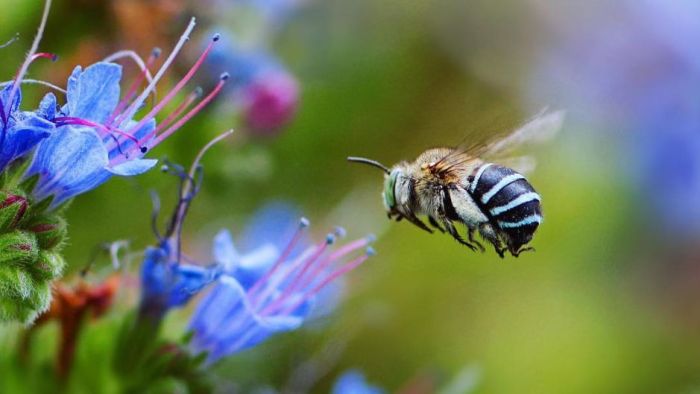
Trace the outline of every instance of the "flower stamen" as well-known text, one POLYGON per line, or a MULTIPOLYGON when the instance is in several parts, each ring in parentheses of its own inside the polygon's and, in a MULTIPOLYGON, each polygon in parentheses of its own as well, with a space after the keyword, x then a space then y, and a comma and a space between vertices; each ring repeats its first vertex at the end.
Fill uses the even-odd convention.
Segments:
POLYGON ((372 247, 367 247, 366 252, 360 256, 340 267, 335 270, 324 279, 316 286, 314 288, 307 292, 294 304, 285 309, 281 314, 287 314, 291 313, 300 307, 305 302, 316 295, 328 285, 338 278, 357 268, 371 256, 372 256, 376 253, 372 247))
POLYGON ((136 94, 138 88, 148 76, 151 79, 149 70, 161 54, 161 50, 158 48, 154 48, 151 53, 151 54, 144 64, 142 64, 141 71, 137 77, 132 83, 124 97, 119 103, 106 122, 107 125, 112 125, 113 123, 120 124, 124 117, 118 116, 126 107, 136 94))
POLYGON ((194 91, 190 93, 184 101, 169 115, 158 125, 155 131, 156 135, 161 131, 172 124, 174 120, 178 118, 185 110, 189 109, 193 102, 201 98, 203 91, 201 87, 197 87, 194 91))
MULTIPOLYGON (((155 138, 152 146, 155 146, 171 135, 198 113, 207 105, 219 94, 229 77, 228 73, 224 73, 221 77, 215 88, 193 108, 189 111, 181 118, 155 138)), ((144 142, 153 135, 153 132, 140 141, 144 142)))
POLYGON ((302 237, 305 231, 304 231, 310 224, 309 220, 305 218, 301 218, 297 229, 283 251, 269 270, 249 289, 248 293, 251 298, 255 296, 257 291, 261 289, 261 288, 279 268, 282 263, 286 261, 289 256, 302 237))
POLYGON ((154 90, 156 85, 163 76, 166 71, 173 62, 175 58, 181 50, 185 43, 189 40, 189 37, 196 24, 194 16, 190 21, 187 27, 170 54, 148 85, 141 93, 123 113, 123 119, 130 119, 136 113, 150 93, 154 90))
MULTIPOLYGON (((13 100, 16 95, 18 90, 31 62, 32 62, 34 54, 36 54, 47 23, 49 11, 51 7, 52 0, 46 0, 45 3, 44 8, 38 30, 28 54, 16 75, 12 88, 9 95, 8 104, 9 106, 7 111, 11 110, 13 100)), ((9 112, 5 114, 5 119, 10 116, 9 112)), ((4 132, 2 138, 2 143, 4 143, 4 132)), ((7 127, 6 121, 3 130, 7 127)))
POLYGON ((148 114, 143 117, 133 128, 134 130, 138 130, 146 124, 151 119, 157 115, 179 92, 194 75, 201 66, 212 49, 214 44, 221 38, 217 33, 212 39, 207 47, 187 73, 185 75, 165 97, 155 106, 151 110, 148 114))

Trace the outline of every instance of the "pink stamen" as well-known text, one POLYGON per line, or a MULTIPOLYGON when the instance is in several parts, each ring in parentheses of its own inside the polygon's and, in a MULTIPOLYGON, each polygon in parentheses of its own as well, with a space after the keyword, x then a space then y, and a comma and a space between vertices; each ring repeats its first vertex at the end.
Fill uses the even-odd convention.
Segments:
POLYGON ((186 100, 182 102, 179 106, 158 125, 153 133, 156 135, 161 131, 172 124, 173 121, 177 118, 187 109, 191 106, 191 104, 202 96, 202 89, 198 86, 194 91, 187 96, 186 100))
POLYGON ((270 278, 278 270, 280 266, 289 256, 303 234, 305 228, 309 227, 309 221, 305 218, 301 218, 299 226, 289 242, 281 254, 270 269, 247 291, 250 299, 254 297, 256 293, 270 278))
POLYGON ((103 132, 103 136, 109 135, 116 134, 123 136, 129 139, 138 144, 138 139, 132 135, 126 132, 122 131, 118 129, 109 127, 80 118, 70 117, 58 117, 53 120, 58 126, 71 125, 78 125, 90 127, 95 128, 103 132))
POLYGON ((366 247, 375 239, 372 237, 367 237, 356 240, 345 245, 332 253, 315 266, 315 268, 311 275, 309 275, 300 287, 302 289, 306 288, 312 283, 315 278, 319 277, 320 273, 329 266, 332 262, 337 261, 355 250, 366 247))
MULTIPOLYGON (((289 314, 297 309, 305 302, 316 295, 328 285, 339 277, 344 275, 358 267, 368 259, 368 257, 374 254, 374 249, 368 248, 367 252, 361 256, 358 257, 346 264, 338 268, 329 275, 315 287, 303 295, 301 299, 291 306, 283 310, 282 314, 289 314)), ((269 313, 274 311, 268 311, 269 313)))
POLYGON ((35 36, 28 54, 16 75, 6 104, 7 106, 6 113, 4 117, 5 119, 9 118, 10 112, 13 105, 14 99, 25 75, 32 60, 32 56, 37 53, 38 47, 44 32, 46 25, 50 8, 51 8, 51 0, 45 0, 44 8, 38 30, 35 36))
POLYGON ((298 286, 304 275, 309 269, 318 259, 332 242, 334 241, 331 235, 323 243, 317 246, 316 250, 305 262, 290 284, 286 286, 281 295, 275 299, 276 300, 264 308, 261 314, 265 315, 268 311, 276 309, 277 307, 285 302, 298 286))
MULTIPOLYGON (((220 80, 215 88, 201 101, 191 110, 171 126, 155 138, 152 146, 155 146, 171 135, 192 118, 214 99, 222 89, 229 74, 225 74, 220 80)), ((153 132, 151 132, 140 141, 146 141, 153 136, 153 132)))
POLYGON ((123 120, 121 118, 122 112, 135 96, 138 88, 146 78, 149 72, 149 69, 160 55, 161 51, 157 48, 155 48, 147 60, 145 65, 137 77, 130 86, 126 94, 109 117, 106 122, 107 125, 112 125, 113 123, 120 124, 123 120))
POLYGON ((58 55, 51 53, 44 52, 42 53, 37 53, 32 56, 30 62, 32 62, 40 58, 45 58, 49 59, 54 62, 58 59, 58 55))
POLYGON ((131 129, 134 130, 140 130, 146 123, 160 112, 176 95, 195 74, 202 64, 212 49, 214 44, 219 40, 220 37, 217 33, 210 42, 207 47, 187 73, 163 99, 131 129))

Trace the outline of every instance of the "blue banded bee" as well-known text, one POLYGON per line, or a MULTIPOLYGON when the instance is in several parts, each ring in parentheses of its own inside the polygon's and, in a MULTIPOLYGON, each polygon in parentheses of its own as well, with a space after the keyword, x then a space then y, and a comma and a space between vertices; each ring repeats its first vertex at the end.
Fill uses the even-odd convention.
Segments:
MULTIPOLYGON (((543 113, 505 137, 498 136, 488 141, 466 147, 430 149, 424 152, 413 162, 401 162, 389 168, 377 161, 359 157, 348 157, 349 161, 372 165, 385 171, 383 202, 389 218, 398 221, 405 219, 429 233, 434 231, 417 216, 425 215, 433 228, 451 235, 455 240, 473 250, 485 250, 482 244, 473 237, 477 231, 484 240, 492 244, 499 256, 503 258, 506 251, 516 257, 521 253, 534 248, 527 246, 543 219, 540 196, 522 174, 511 168, 483 160, 482 158, 502 156, 510 153, 515 146, 528 141, 540 142, 554 135, 563 122, 563 112, 543 113), (467 228, 467 240, 456 229, 455 222, 462 222, 467 228)), ((522 158, 519 166, 532 167, 532 161, 522 158)))

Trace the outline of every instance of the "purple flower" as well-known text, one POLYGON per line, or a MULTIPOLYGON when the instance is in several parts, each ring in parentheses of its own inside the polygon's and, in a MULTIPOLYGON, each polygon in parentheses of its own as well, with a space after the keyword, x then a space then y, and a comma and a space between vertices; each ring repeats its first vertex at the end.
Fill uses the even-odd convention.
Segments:
MULTIPOLYGON (((194 25, 192 21, 176 46, 155 75, 151 77, 148 67, 154 63, 160 52, 156 50, 144 64, 140 74, 120 100, 121 66, 108 62, 99 62, 84 69, 76 67, 67 82, 67 103, 53 120, 57 129, 50 137, 40 143, 33 161, 25 174, 25 178, 37 176, 38 180, 32 194, 39 200, 53 198, 50 206, 55 207, 75 196, 96 188, 114 175, 131 176, 141 174, 154 166, 158 160, 143 158, 146 153, 174 133, 216 96, 222 89, 227 75, 223 76, 212 92, 195 104, 201 93, 197 90, 191 94, 168 116, 157 126, 155 118, 176 96, 194 75, 212 49, 219 36, 214 36, 203 53, 188 72, 148 113, 138 120, 134 119, 135 114, 139 111, 187 39, 194 25), (139 88, 146 79, 148 83, 146 88, 139 92, 139 88)), ((113 60, 127 56, 125 52, 109 58, 113 60)))
MULTIPOLYGON (((619 135, 631 153, 625 162, 631 171, 631 179, 638 181, 641 197, 656 217, 655 222, 676 235, 700 234, 700 115, 700 52, 696 49, 700 38, 700 24, 695 16, 700 13, 700 3, 689 1, 654 1, 601 4, 593 8, 594 16, 579 21, 575 15, 568 15, 569 21, 562 23, 565 30, 558 35, 564 39, 546 51, 533 79, 533 93, 546 101, 565 102, 592 123, 603 120, 615 129, 625 131, 619 135)), ((558 13, 565 21, 567 14, 558 13)))
POLYGON ((262 135, 273 134, 283 126, 289 123, 293 118, 297 109, 299 89, 296 81, 290 74, 278 70, 259 75, 247 88, 243 93, 243 112, 248 126, 262 135))
POLYGON ((0 91, 0 172, 4 171, 8 164, 21 157, 26 155, 43 139, 49 136, 55 129, 50 117, 55 113, 56 103, 55 95, 49 93, 43 98, 37 111, 20 111, 21 91, 17 90, 10 104, 10 95, 14 86, 10 84, 0 91))
POLYGON ((332 246, 342 231, 330 234, 321 243, 313 244, 306 241, 306 229, 309 223, 304 219, 294 222, 278 207, 271 207, 257 217, 270 222, 254 222, 253 228, 244 235, 242 244, 248 246, 249 253, 240 253, 234 245, 230 233, 225 230, 218 234, 214 243, 214 254, 217 262, 221 264, 223 273, 214 284, 212 289, 198 304, 190 323, 190 328, 193 332, 192 348, 196 352, 207 351, 209 364, 224 356, 232 354, 256 345, 278 332, 289 331, 298 328, 311 316, 319 294, 335 281, 364 262, 373 251, 368 246, 371 241, 370 237, 353 241, 332 250, 332 246), (366 252, 351 258, 352 253, 367 248, 366 252), (274 231, 261 231, 255 228, 268 228, 274 231))
POLYGON ((339 377, 334 385, 331 394, 383 394, 385 391, 378 387, 368 383, 363 373, 357 370, 349 370, 339 377))

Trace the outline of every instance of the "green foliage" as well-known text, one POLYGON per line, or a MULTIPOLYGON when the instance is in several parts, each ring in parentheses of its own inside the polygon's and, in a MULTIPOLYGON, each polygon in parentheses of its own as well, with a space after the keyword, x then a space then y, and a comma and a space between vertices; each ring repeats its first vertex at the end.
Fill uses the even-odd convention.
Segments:
POLYGON ((137 315, 132 314, 126 317, 123 325, 115 342, 116 350, 113 362, 114 370, 121 383, 123 392, 128 393, 161 393, 172 392, 174 385, 185 388, 186 392, 195 394, 211 392, 211 386, 206 373, 202 366, 205 358, 200 355, 191 355, 185 347, 188 341, 187 337, 183 338, 182 344, 158 340, 161 322, 159 318, 153 318, 141 314, 137 315))
MULTIPOLYGON (((0 186, 0 322, 16 321, 26 324, 31 323, 42 312, 48 309, 51 299, 51 282, 61 276, 66 263, 60 253, 67 236, 67 225, 60 211, 46 212, 48 204, 41 202, 37 204, 27 196, 27 191, 14 185, 15 173, 4 177, 4 184, 0 186)), ((20 171, 21 167, 14 170, 20 171)))

